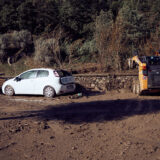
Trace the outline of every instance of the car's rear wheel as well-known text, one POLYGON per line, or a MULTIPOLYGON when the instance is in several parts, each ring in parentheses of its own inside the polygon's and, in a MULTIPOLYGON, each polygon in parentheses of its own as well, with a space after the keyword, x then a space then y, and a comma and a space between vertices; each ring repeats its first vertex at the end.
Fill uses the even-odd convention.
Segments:
POLYGON ((14 94, 14 90, 11 86, 7 85, 4 90, 5 94, 5 95, 9 96, 13 96, 14 94))
POLYGON ((55 95, 55 91, 52 87, 48 86, 46 88, 45 86, 43 93, 45 97, 50 98, 54 97, 55 95))

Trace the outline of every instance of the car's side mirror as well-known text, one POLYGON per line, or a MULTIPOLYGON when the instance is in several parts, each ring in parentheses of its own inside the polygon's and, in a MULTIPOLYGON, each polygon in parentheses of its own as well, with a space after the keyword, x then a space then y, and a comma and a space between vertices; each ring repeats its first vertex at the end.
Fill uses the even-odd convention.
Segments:
POLYGON ((21 81, 21 78, 20 77, 16 77, 14 80, 18 82, 19 81, 21 81))

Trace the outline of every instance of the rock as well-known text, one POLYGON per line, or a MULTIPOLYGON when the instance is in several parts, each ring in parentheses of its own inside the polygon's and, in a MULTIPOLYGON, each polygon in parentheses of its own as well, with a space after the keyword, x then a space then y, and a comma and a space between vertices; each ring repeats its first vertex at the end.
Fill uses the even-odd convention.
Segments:
POLYGON ((54 139, 56 137, 52 136, 51 135, 50 139, 54 139))
POLYGON ((72 150, 76 150, 78 148, 76 147, 72 147, 72 150))
POLYGON ((95 84, 92 83, 91 86, 93 88, 95 88, 95 84))

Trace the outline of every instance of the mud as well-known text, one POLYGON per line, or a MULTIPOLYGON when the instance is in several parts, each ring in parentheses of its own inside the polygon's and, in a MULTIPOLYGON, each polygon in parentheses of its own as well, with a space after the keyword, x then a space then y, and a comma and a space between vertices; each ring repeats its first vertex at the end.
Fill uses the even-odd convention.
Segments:
POLYGON ((160 95, 144 96, 137 96, 126 91, 120 92, 113 91, 108 93, 93 92, 74 99, 69 95, 60 96, 52 99, 48 99, 40 96, 18 96, 8 97, 1 94, 0 97, 0 160, 81 160, 79 159, 87 160, 160 160, 160 95))

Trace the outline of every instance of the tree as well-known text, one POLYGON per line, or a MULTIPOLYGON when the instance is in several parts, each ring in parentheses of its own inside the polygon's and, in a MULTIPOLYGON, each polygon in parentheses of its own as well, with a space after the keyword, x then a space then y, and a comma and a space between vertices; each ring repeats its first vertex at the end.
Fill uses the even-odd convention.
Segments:
POLYGON ((45 32, 49 32, 52 31, 57 24, 58 22, 56 3, 53 1, 37 1, 30 0, 23 2, 18 8, 18 16, 19 28, 22 29, 26 29, 26 28, 32 32, 33 33, 38 35, 39 34, 45 31, 45 32))
POLYGON ((130 47, 132 51, 138 48, 138 47, 142 40, 143 42, 148 37, 150 33, 150 29, 148 23, 148 21, 144 14, 137 10, 138 6, 136 5, 139 5, 138 0, 136 4, 127 2, 124 3, 122 8, 121 8, 119 12, 119 16, 122 18, 123 24, 122 24, 124 28, 125 34, 125 38, 127 43, 126 45, 130 47))
POLYGON ((17 10, 18 14, 18 25, 20 30, 25 29, 27 29, 33 33, 34 33, 34 32, 36 25, 35 21, 36 19, 35 7, 33 5, 31 1, 26 1, 22 3, 18 6, 17 10))
POLYGON ((7 4, 3 6, 1 11, 0 12, 0 25, 1 23, 0 28, 0 32, 3 33, 9 31, 7 30, 12 30, 17 28, 16 21, 17 17, 16 16, 16 11, 14 7, 11 5, 7 4))
POLYGON ((106 60, 106 57, 108 57, 112 55, 107 56, 107 50, 110 39, 111 32, 113 25, 113 16, 111 11, 106 12, 102 11, 101 11, 99 16, 97 16, 95 24, 96 29, 95 30, 95 37, 94 35, 96 42, 96 46, 98 50, 99 56, 99 62, 101 65, 101 69, 105 68, 106 64, 106 61, 111 61, 109 60, 110 59, 106 60))

